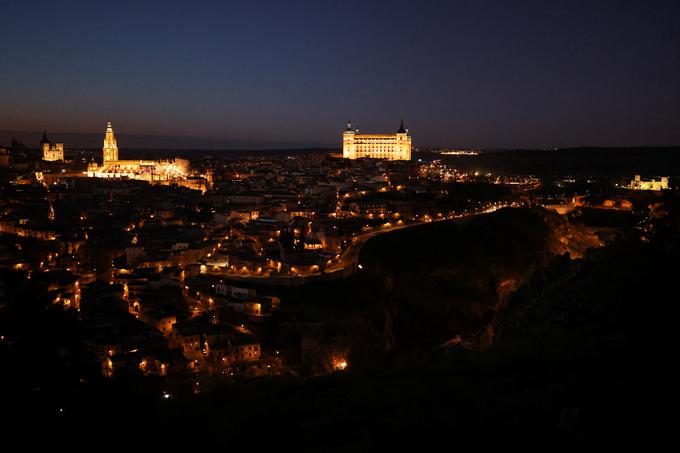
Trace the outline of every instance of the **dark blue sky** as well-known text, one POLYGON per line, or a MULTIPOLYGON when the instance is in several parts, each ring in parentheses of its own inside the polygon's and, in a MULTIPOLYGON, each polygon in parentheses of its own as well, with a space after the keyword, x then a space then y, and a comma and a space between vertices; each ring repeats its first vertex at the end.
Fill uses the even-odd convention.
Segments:
POLYGON ((216 146, 243 143, 256 147, 312 145, 341 146, 339 133, 348 117, 365 132, 393 132, 404 115, 417 146, 552 147, 587 145, 680 145, 680 1, 452 1, 236 1, 128 2, 3 0, 0 17, 0 130, 75 132, 101 132, 109 118, 120 133, 215 139, 216 146))

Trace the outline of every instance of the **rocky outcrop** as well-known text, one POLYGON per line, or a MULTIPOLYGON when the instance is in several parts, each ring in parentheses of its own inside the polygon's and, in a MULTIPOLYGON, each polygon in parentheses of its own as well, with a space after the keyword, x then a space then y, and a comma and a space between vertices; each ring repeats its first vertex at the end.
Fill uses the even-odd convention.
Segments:
POLYGON ((603 245, 600 238, 589 230, 555 213, 539 208, 513 208, 460 221, 434 222, 375 236, 365 244, 359 257, 363 270, 339 285, 318 287, 318 297, 308 293, 305 303, 291 310, 299 319, 307 319, 316 328, 300 328, 300 335, 307 338, 306 347, 314 343, 314 348, 307 350, 304 366, 308 366, 312 374, 328 371, 331 362, 328 358, 344 347, 351 366, 362 367, 380 353, 407 348, 430 348, 455 339, 458 344, 477 349, 489 347, 494 341, 497 314, 503 310, 508 297, 525 284, 535 272, 545 267, 559 256, 568 261, 583 256, 586 250, 603 245))

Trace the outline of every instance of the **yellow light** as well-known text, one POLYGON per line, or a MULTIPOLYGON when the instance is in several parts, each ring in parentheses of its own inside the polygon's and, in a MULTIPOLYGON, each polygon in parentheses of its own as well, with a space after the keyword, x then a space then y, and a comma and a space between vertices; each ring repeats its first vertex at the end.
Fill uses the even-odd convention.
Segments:
POLYGON ((341 358, 337 358, 332 361, 333 370, 336 371, 341 371, 345 370, 348 366, 348 362, 344 359, 341 358))

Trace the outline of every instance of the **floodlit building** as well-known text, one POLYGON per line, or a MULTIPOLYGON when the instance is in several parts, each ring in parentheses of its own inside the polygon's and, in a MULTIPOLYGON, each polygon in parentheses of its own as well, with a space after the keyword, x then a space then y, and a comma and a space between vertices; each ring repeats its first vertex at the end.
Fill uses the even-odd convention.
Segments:
POLYGON ((101 166, 94 162, 88 165, 87 175, 91 177, 110 178, 124 178, 143 180, 151 182, 173 182, 186 180, 189 172, 189 162, 185 159, 178 158, 159 160, 119 160, 117 143, 111 123, 108 121, 103 146, 103 161, 101 166))
POLYGON ((635 175, 630 183, 629 188, 635 190, 667 190, 669 187, 669 177, 661 177, 660 180, 653 179, 647 180, 643 180, 640 175, 635 175))
POLYGON ((408 134, 408 129, 404 128, 403 119, 399 128, 395 134, 359 134, 358 129, 353 129, 350 121, 343 133, 343 158, 351 159, 364 158, 374 158, 392 160, 411 160, 411 138, 408 134))
POLYGON ((41 146, 43 154, 43 160, 48 161, 53 161, 64 160, 64 147, 63 143, 51 143, 47 136, 45 131, 42 138, 41 142, 41 146))

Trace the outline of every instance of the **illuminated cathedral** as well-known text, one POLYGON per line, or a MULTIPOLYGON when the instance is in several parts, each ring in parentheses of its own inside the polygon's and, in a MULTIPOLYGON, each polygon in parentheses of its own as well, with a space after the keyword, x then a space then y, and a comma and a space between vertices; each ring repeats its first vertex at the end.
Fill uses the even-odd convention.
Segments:
POLYGON ((170 183, 185 180, 189 173, 189 160, 178 158, 159 160, 119 160, 117 143, 111 123, 107 123, 103 147, 103 161, 101 166, 94 162, 88 165, 87 173, 89 177, 112 178, 126 178, 161 183, 170 183))

